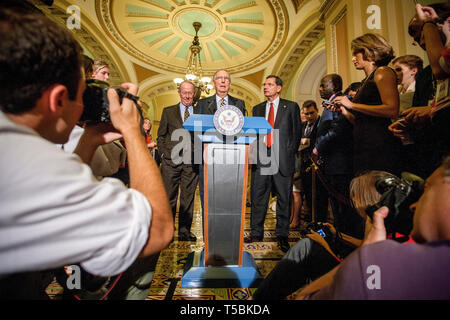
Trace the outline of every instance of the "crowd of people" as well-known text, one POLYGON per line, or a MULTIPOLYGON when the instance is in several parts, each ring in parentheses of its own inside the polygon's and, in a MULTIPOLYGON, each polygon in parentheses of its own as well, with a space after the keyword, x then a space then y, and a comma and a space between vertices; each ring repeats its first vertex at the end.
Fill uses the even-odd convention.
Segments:
MULTIPOLYGON (((327 74, 321 79, 319 89, 323 110, 320 116, 317 101, 309 100, 302 104, 281 98, 284 81, 277 75, 266 76, 263 87, 266 100, 252 108, 251 117, 264 117, 274 130, 261 138, 264 148, 255 155, 251 170, 251 197, 250 235, 243 240, 247 243, 264 241, 264 223, 272 194, 276 196, 276 236, 279 249, 286 254, 255 292, 254 299, 283 299, 300 289, 297 299, 449 299, 450 201, 446 192, 450 192, 450 97, 450 8, 445 4, 425 6, 418 5, 408 29, 410 35, 426 52, 430 66, 424 68, 422 58, 411 55, 396 57, 392 46, 382 35, 367 33, 350 42, 355 69, 364 71, 365 78, 349 85, 343 93, 343 79, 337 74, 327 74), (404 170, 426 180, 424 193, 415 204, 411 203, 411 233, 398 235, 387 224, 396 208, 385 200, 395 187, 406 183, 404 170), (305 237, 290 248, 289 229, 312 219, 320 229, 309 228, 305 237), (381 278, 368 285, 372 273, 366 270, 377 265, 382 271, 381 278), (369 213, 368 207, 380 204, 379 209, 369 213), (262 162, 263 156, 276 163, 262 162)), ((107 89, 110 122, 95 124, 80 121, 83 110, 86 79, 108 83, 110 70, 107 63, 83 56, 81 47, 69 32, 44 16, 27 8, 19 9, 0 5, 0 135, 2 177, 0 195, 3 209, 0 219, 0 298, 41 298, 52 274, 59 277, 66 266, 78 266, 95 281, 120 274, 136 274, 136 263, 157 254, 172 242, 177 229, 179 241, 197 241, 192 229, 195 189, 199 187, 202 209, 204 205, 203 162, 194 163, 195 156, 194 137, 186 131, 188 146, 180 148, 172 136, 192 114, 213 114, 224 105, 234 105, 246 116, 245 102, 230 95, 231 75, 226 69, 218 69, 213 76, 214 95, 195 101, 196 88, 189 80, 181 83, 178 90, 180 102, 163 110, 156 140, 151 135, 151 120, 142 116, 142 103, 137 96, 139 87, 128 82, 121 85, 125 93, 120 103, 117 89, 107 89), (20 290, 20 284, 27 286, 26 292, 20 290), (191 161, 179 163, 178 157, 191 161)))
MULTIPOLYGON (((338 74, 327 74, 321 81, 319 90, 324 110, 322 115, 304 123, 307 129, 317 120, 317 130, 311 138, 309 130, 305 129, 302 136, 305 142, 314 141, 313 149, 300 146, 301 162, 307 166, 301 170, 300 180, 304 190, 307 207, 312 208, 321 232, 326 229, 328 233, 319 234, 313 227, 306 236, 295 244, 264 280, 253 296, 254 300, 273 299, 284 299, 298 290, 297 299, 450 299, 448 268, 450 226, 449 201, 443 195, 449 187, 450 134, 448 122, 450 111, 449 71, 450 13, 448 4, 424 6, 416 4, 416 14, 410 21, 408 32, 426 52, 430 65, 423 69, 423 61, 419 56, 407 55, 395 58, 392 46, 381 35, 368 33, 351 41, 352 61, 356 69, 364 71, 365 75, 354 95, 350 95, 352 85, 342 94, 342 80, 338 74), (399 213, 392 203, 385 200, 393 194, 395 187, 386 189, 381 181, 398 181, 410 175, 403 172, 413 173, 415 177, 426 179, 425 191, 418 201, 402 208, 405 219, 396 221, 396 228, 409 231, 400 235, 390 225, 399 213), (314 199, 308 196, 311 171, 317 175, 314 199), (326 219, 327 199, 329 199, 333 220, 333 225, 326 219), (377 202, 379 209, 368 216, 370 206, 377 202)), ((302 107, 314 106, 314 101, 306 101, 302 107)), ((395 202, 409 201, 396 195, 395 202)))

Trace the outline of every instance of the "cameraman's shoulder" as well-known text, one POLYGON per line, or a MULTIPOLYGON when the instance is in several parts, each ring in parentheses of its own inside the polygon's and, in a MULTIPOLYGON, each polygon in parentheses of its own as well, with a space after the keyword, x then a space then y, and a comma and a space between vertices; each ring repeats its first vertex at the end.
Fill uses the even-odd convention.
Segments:
POLYGON ((401 244, 393 240, 389 239, 381 241, 362 246, 361 249, 361 254, 368 255, 375 255, 379 254, 382 255, 382 252, 386 252, 399 250, 401 248, 401 244))
MULTIPOLYGON (((366 266, 374 264, 381 265, 388 265, 407 266, 418 262, 419 261, 431 261, 444 260, 450 252, 450 241, 442 242, 420 244, 413 242, 400 243, 393 240, 386 240, 367 245, 360 248, 359 253, 359 261, 366 266)), ((450 261, 446 263, 450 266, 450 261)))

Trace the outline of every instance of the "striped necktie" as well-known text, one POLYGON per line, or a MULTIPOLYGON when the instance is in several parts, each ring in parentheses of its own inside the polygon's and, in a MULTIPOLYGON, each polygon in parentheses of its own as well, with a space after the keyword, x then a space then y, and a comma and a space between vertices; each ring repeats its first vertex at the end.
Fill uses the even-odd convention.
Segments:
POLYGON ((190 115, 189 111, 189 107, 187 106, 185 107, 184 118, 184 122, 188 119, 190 115))
POLYGON ((225 106, 225 102, 224 98, 221 99, 220 108, 221 108, 225 106))

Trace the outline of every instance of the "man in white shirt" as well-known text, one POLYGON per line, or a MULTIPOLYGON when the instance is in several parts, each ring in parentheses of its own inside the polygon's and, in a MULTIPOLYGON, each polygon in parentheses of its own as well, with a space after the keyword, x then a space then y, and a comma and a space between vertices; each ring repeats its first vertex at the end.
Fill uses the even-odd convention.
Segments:
POLYGON ((176 216, 178 201, 180 204, 179 208, 178 229, 178 241, 196 241, 196 237, 191 231, 193 216, 195 191, 198 183, 198 174, 191 160, 193 157, 183 153, 192 152, 191 139, 190 133, 183 129, 183 124, 193 113, 193 100, 195 93, 195 86, 190 81, 185 81, 180 84, 178 92, 180 97, 180 103, 172 106, 165 107, 162 112, 160 124, 158 130, 158 145, 161 155, 161 172, 172 210, 174 221, 176 216), (186 135, 185 140, 172 139, 181 131, 186 135), (178 149, 180 143, 187 143, 185 150, 178 149))
MULTIPOLYGON (((124 98, 120 106, 117 93, 111 88, 108 93, 112 126, 104 125, 86 128, 73 155, 57 148, 53 145, 66 143, 83 110, 83 93, 85 85, 81 61, 81 47, 67 30, 39 14, 19 13, 0 7, 0 109, 0 146, 2 153, 0 160, 1 169, 0 192, 1 205, 0 220, 0 280, 17 273, 45 270, 78 263, 88 272, 100 276, 116 275, 126 270, 137 258, 151 255, 164 249, 170 242, 173 236, 173 223, 169 204, 158 168, 149 153, 141 132, 139 112, 130 99, 124 98), (123 137, 129 149, 130 189, 126 188, 120 181, 113 179, 96 180, 88 166, 97 147, 123 137)), ((121 86, 131 94, 137 95, 138 86, 128 83, 121 86)))
POLYGON ((269 75, 264 82, 264 94, 267 100, 253 107, 253 117, 265 117, 274 130, 264 137, 265 148, 258 150, 258 156, 256 165, 252 166, 252 193, 251 235, 243 240, 247 243, 263 241, 264 235, 264 225, 270 194, 273 190, 277 197, 276 214, 276 234, 279 248, 286 253, 289 249, 288 237, 289 233, 289 219, 291 211, 293 180, 295 170, 296 154, 301 140, 301 127, 300 108, 296 102, 287 100, 280 97, 283 84, 282 79, 275 75, 269 75), (270 163, 264 163, 263 158, 264 153, 270 159, 270 163))

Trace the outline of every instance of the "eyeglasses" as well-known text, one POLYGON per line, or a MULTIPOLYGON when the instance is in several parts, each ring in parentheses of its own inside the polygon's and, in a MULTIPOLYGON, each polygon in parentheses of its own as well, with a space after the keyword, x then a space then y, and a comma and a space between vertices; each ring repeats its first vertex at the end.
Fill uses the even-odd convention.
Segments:
POLYGON ((214 80, 229 82, 231 80, 229 79, 231 78, 227 77, 219 76, 221 77, 216 77, 214 80))

